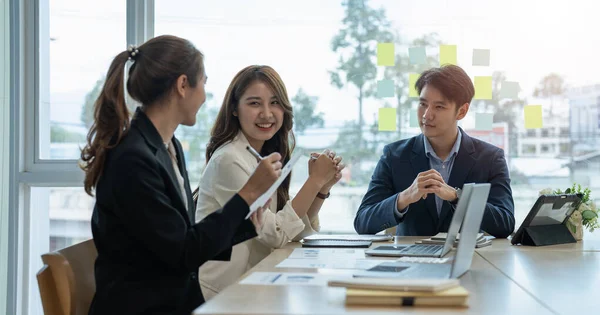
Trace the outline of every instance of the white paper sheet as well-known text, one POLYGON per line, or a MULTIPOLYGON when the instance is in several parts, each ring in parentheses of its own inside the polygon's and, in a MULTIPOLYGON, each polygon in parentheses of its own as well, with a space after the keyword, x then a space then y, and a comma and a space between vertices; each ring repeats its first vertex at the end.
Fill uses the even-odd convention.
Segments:
MULTIPOLYGON (((328 275, 317 273, 290 273, 284 272, 280 273, 276 272, 254 272, 240 282, 240 284, 255 285, 306 285, 327 286, 328 281, 332 278, 340 278, 340 275, 328 275)), ((351 278, 351 275, 347 276, 351 278)))
POLYGON ((301 259, 317 259, 315 260, 324 259, 328 260, 331 259, 343 260, 348 259, 365 259, 364 249, 335 248, 295 248, 288 258, 301 259))
POLYGON ((248 214, 245 219, 248 219, 258 208, 263 206, 274 193, 291 171, 295 163, 297 162, 301 155, 297 154, 292 156, 288 162, 282 169, 282 173, 280 176, 267 191, 262 195, 250 206, 250 210, 248 214))
POLYGON ((365 270, 373 267, 385 261, 386 260, 364 259, 317 259, 295 258, 288 258, 277 265, 276 268, 318 268, 341 269, 354 269, 365 270))

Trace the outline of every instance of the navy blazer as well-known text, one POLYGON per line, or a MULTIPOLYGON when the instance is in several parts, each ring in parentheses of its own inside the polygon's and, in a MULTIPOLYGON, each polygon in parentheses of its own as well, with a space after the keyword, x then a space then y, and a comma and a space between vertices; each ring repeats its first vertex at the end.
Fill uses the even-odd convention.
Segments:
MULTIPOLYGON (((397 235, 408 236, 429 236, 448 231, 452 216, 451 206, 448 202, 444 202, 439 216, 437 212, 434 194, 429 194, 425 200, 422 199, 410 205, 408 210, 401 220, 398 220, 394 213, 397 195, 409 187, 419 173, 430 169, 429 160, 425 153, 423 134, 392 143, 385 146, 381 157, 375 169, 367 192, 362 201, 354 221, 355 230, 360 234, 372 234, 397 225, 397 235)), ((469 136, 462 130, 461 144, 447 184, 453 187, 461 187, 466 183, 490 183, 491 187, 481 226, 482 230, 496 237, 506 238, 514 231, 514 204, 511 191, 509 174, 503 150, 493 145, 469 136)))
POLYGON ((179 167, 184 178, 188 209, 186 209, 170 156, 159 133, 146 115, 138 109, 127 134, 118 145, 109 151, 104 164, 104 169, 96 187, 96 202, 92 216, 92 232, 98 255, 95 264, 96 291, 88 314, 189 314, 204 302, 197 275, 199 266, 209 260, 229 260, 233 246, 257 235, 252 221, 244 219, 249 210, 247 203, 237 194, 221 209, 195 224, 190 214, 195 212, 183 153, 179 141, 173 136, 179 167))

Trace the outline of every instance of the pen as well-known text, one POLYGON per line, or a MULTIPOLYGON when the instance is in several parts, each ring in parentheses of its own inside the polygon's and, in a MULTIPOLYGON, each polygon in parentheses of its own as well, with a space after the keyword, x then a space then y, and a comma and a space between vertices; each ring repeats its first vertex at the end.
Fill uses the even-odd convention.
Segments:
POLYGON ((258 161, 262 160, 262 157, 260 155, 255 149, 250 146, 246 146, 246 148, 258 161))

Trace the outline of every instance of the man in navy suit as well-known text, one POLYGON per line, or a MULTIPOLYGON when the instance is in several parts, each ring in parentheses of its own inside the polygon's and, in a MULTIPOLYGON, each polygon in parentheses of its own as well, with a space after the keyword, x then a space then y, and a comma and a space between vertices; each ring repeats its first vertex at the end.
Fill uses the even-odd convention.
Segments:
POLYGON ((420 95, 418 111, 419 123, 422 134, 386 145, 375 169, 367 192, 362 201, 354 222, 355 229, 360 234, 372 234, 397 225, 397 235, 410 236, 428 236, 447 231, 457 202, 460 197, 462 185, 466 183, 490 183, 491 187, 480 229, 496 237, 505 238, 514 231, 514 204, 511 191, 509 174, 503 150, 495 146, 468 136, 457 124, 468 112, 470 102, 474 95, 474 87, 468 75, 459 67, 452 64, 424 71, 414 86, 420 95))

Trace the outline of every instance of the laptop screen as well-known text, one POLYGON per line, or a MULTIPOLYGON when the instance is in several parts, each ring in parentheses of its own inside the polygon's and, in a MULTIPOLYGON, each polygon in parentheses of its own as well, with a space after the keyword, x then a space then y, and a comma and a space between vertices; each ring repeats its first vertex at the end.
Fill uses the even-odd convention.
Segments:
POLYGON ((477 235, 480 229, 481 224, 491 185, 488 183, 483 183, 481 184, 474 184, 471 191, 461 231, 461 235, 458 242, 457 251, 452 265, 451 278, 458 278, 467 271, 468 271, 471 265, 477 239, 477 235))

